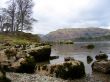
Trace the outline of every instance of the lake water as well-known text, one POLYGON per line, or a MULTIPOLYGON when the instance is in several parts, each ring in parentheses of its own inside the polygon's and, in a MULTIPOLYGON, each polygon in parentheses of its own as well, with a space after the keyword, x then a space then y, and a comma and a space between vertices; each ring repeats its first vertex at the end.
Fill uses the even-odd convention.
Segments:
POLYGON ((54 56, 59 56, 59 58, 57 59, 52 60, 51 59, 50 64, 55 64, 60 62, 64 62, 64 57, 73 57, 77 60, 80 60, 84 62, 86 74, 91 77, 95 78, 97 80, 101 80, 98 82, 110 82, 110 75, 103 74, 94 72, 92 72, 91 65, 93 62, 94 60, 95 62, 95 56, 101 51, 107 54, 110 60, 110 42, 91 42, 91 43, 95 45, 95 48, 90 50, 91 49, 87 49, 82 46, 84 46, 88 44, 90 44, 90 42, 80 42, 75 42, 75 44, 60 44, 62 45, 57 44, 52 46, 52 50, 51 55, 54 56), (87 61, 87 56, 89 56, 93 57, 93 61, 92 62, 88 64, 87 61))

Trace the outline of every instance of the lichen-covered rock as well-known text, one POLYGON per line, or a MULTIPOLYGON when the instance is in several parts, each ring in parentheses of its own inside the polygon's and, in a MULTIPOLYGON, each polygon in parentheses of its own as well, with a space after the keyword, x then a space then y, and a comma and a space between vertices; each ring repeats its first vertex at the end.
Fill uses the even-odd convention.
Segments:
POLYGON ((107 60, 108 57, 107 54, 106 54, 102 52, 100 52, 99 55, 97 55, 95 56, 96 60, 107 60))
POLYGON ((93 72, 94 71, 98 71, 104 73, 109 73, 110 75, 110 60, 104 60, 100 61, 95 61, 92 65, 93 72))
POLYGON ((12 63, 11 68, 16 69, 17 69, 22 65, 20 64, 26 61, 24 58, 20 58, 19 60, 18 58, 18 61, 12 63))
POLYGON ((11 71, 22 73, 34 73, 35 68, 36 64, 35 59, 31 56, 25 58, 21 58, 17 61, 12 64, 11 69, 14 69, 11 71))
POLYGON ((26 52, 30 55, 34 57, 37 62, 41 62, 44 61, 49 60, 51 51, 51 47, 47 45, 46 46, 42 46, 30 49, 26 50, 26 52))
POLYGON ((69 61, 62 63, 54 65, 40 66, 37 67, 37 71, 35 72, 46 75, 53 76, 64 79, 71 79, 80 78, 84 76, 85 74, 85 69, 84 64, 80 61, 75 60, 73 61, 69 61))

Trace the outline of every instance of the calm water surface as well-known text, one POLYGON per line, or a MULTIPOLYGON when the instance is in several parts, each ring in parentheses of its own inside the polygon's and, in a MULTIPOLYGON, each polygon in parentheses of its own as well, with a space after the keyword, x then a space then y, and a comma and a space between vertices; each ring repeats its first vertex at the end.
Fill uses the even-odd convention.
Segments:
POLYGON ((80 42, 75 42, 75 44, 60 44, 62 45, 57 44, 52 46, 52 50, 51 55, 54 56, 59 56, 59 58, 54 60, 52 60, 51 59, 50 64, 60 63, 58 62, 64 62, 64 57, 73 57, 77 60, 80 60, 84 62, 86 73, 87 75, 101 81, 98 82, 110 82, 110 75, 108 75, 97 73, 93 73, 91 68, 91 64, 92 64, 94 60, 95 62, 95 57, 98 53, 99 54, 100 51, 105 52, 108 56, 110 60, 110 42, 91 42, 91 43, 95 45, 95 48, 91 50, 89 50, 83 47, 84 46, 88 44, 90 44, 90 42, 80 42), (89 56, 93 57, 93 61, 89 64, 87 62, 87 56, 89 56))

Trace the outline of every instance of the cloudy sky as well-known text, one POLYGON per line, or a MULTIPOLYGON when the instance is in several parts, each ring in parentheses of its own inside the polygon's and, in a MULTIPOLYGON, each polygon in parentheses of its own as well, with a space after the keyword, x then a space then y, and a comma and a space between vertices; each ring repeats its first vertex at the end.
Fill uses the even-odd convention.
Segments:
MULTIPOLYGON (((39 21, 33 25, 34 29, 31 31, 34 33, 45 34, 51 31, 53 31, 57 29, 66 28, 87 27, 92 26, 104 28, 110 28, 110 0, 34 0, 34 3, 35 5, 33 9, 33 16, 39 21)), ((7 5, 4 5, 4 4, 6 0, 0 0, 0 7, 4 7, 7 5)))

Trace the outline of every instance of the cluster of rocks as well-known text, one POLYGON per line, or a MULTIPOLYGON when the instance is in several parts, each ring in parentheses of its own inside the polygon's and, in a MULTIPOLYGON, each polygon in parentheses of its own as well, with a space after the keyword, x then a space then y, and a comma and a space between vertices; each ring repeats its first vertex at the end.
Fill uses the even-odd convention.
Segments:
POLYGON ((14 47, 10 46, 10 47, 1 51, 0 50, 0 54, 2 54, 2 58, 5 60, 0 61, 2 63, 0 64, 4 66, 3 70, 4 69, 6 71, 16 72, 27 73, 34 73, 34 72, 36 65, 37 62, 42 61, 49 60, 51 51, 51 47, 48 45, 41 46, 37 47, 34 46, 34 48, 32 45, 28 46, 24 45, 17 45, 14 47), (3 58, 4 57, 6 58, 3 58))
POLYGON ((4 71, 8 72, 23 73, 36 73, 50 76, 57 77, 65 79, 71 79, 83 77, 85 75, 85 71, 84 64, 80 61, 73 59, 75 58, 69 57, 65 58, 63 63, 61 63, 53 65, 45 65, 41 66, 37 65, 38 62, 42 62, 50 59, 58 58, 57 56, 51 57, 50 58, 51 50, 51 46, 49 45, 38 46, 34 45, 20 45, 12 46, 8 44, 7 45, 3 45, 7 47, 5 48, 4 49, 0 51, 0 55, 2 59, 1 61, 0 59, 1 65, 2 66, 3 66, 4 71))

